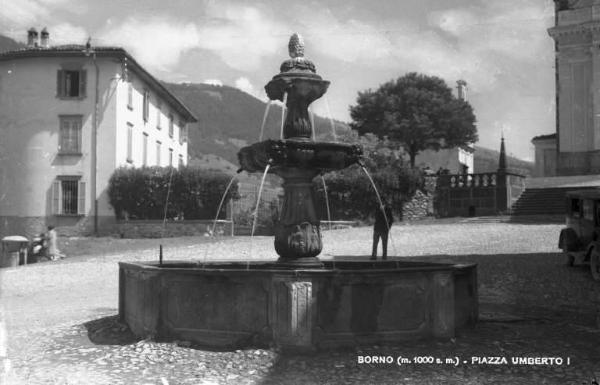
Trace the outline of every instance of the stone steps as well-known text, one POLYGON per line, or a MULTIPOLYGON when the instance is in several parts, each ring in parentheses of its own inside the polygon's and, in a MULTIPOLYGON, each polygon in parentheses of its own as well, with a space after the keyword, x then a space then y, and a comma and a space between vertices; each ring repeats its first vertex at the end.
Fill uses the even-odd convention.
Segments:
POLYGON ((549 216, 564 217, 565 207, 565 199, 567 191, 591 189, 596 188, 591 186, 586 186, 582 187, 570 187, 526 188, 512 208, 512 217, 525 216, 549 216))

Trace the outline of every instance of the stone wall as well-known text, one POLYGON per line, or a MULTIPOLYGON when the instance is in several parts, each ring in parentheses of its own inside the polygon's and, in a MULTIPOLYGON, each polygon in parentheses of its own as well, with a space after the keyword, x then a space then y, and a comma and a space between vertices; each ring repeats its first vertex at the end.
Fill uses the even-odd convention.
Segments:
MULTIPOLYGON (((213 220, 194 220, 172 221, 163 222, 162 220, 141 220, 139 221, 119 221, 113 226, 102 229, 101 235, 109 235, 124 238, 151 238, 210 235, 213 227, 213 220)), ((232 224, 230 221, 218 220, 215 229, 215 233, 219 235, 231 235, 231 230, 232 224)))
POLYGON ((434 215, 433 201, 434 201, 432 193, 424 192, 418 189, 411 200, 407 202, 403 205, 402 219, 407 221, 418 220, 434 215))

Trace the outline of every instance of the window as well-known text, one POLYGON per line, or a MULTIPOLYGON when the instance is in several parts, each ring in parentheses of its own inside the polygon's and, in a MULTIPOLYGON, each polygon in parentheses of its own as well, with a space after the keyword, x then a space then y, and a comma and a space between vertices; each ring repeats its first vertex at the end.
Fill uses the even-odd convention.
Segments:
POLYGON ((173 165, 173 149, 169 148, 169 166, 172 167, 173 165))
POLYGON ((579 218, 580 216, 580 202, 578 198, 573 198, 575 199, 571 199, 570 205, 571 204, 570 210, 572 215, 572 217, 579 218))
POLYGON ((143 166, 147 166, 148 150, 148 134, 144 132, 143 135, 143 166))
POLYGON ((184 165, 183 156, 181 153, 179 156, 178 165, 179 167, 183 167, 184 165))
POLYGON ((583 218, 589 220, 593 220, 594 218, 594 205, 592 200, 587 200, 587 199, 583 201, 583 218))
POLYGON ((78 98, 85 97, 86 91, 86 70, 58 70, 57 75, 57 96, 64 98, 78 98))
POLYGON ((82 115, 64 115, 59 117, 59 154, 72 154, 77 155, 81 154, 81 150, 82 146, 81 142, 82 126, 82 115))
POLYGON ((133 161, 132 155, 133 149, 133 126, 131 123, 127 123, 127 162, 132 163, 133 161))
POLYGON ((53 182, 52 195, 52 211, 54 215, 85 215, 85 182, 83 182, 77 177, 58 177, 58 179, 53 182))
POLYGON ((143 95, 143 118, 144 122, 147 122, 148 121, 149 111, 149 92, 148 90, 144 90, 143 95))
POLYGON ((133 86, 131 82, 129 82, 128 85, 127 104, 128 109, 133 110, 133 86))
POLYGON ((159 141, 156 141, 156 164, 157 166, 161 166, 161 144, 163 144, 159 141))
POLYGON ((169 119, 168 123, 169 127, 169 137, 173 137, 174 128, 173 125, 173 115, 171 114, 169 114, 168 119, 169 119))
POLYGON ((161 118, 162 114, 161 109, 161 105, 159 104, 158 103, 156 109, 157 107, 156 125, 157 129, 160 130, 161 128, 161 118))
POLYGON ((188 141, 188 125, 182 122, 182 124, 180 130, 180 144, 182 144, 188 141))

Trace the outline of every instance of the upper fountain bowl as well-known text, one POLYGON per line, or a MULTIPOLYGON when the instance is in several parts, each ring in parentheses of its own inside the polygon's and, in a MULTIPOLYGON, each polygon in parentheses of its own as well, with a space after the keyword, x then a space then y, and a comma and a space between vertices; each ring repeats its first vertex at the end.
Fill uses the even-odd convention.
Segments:
POLYGON ((324 172, 343 169, 353 164, 361 162, 362 154, 362 146, 350 144, 325 142, 315 142, 303 140, 267 140, 242 148, 238 153, 238 159, 241 167, 239 171, 260 172, 265 170, 266 166, 270 165, 270 171, 276 173, 279 168, 292 168, 313 169, 318 172, 324 172))

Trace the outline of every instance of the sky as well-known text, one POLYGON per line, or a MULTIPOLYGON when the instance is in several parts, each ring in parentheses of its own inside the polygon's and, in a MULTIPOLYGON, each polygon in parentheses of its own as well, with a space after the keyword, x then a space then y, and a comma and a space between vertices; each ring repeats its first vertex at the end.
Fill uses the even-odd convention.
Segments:
MULTIPOLYGON (((554 45, 546 30, 554 24, 553 0, 324 0, 320 1, 250 0, 0 0, 0 33, 25 43, 27 29, 48 27, 51 44, 85 43, 90 36, 92 45, 122 46, 157 78, 171 82, 201 82, 233 86, 266 101, 264 86, 279 71, 280 63, 288 58, 287 45, 290 35, 296 31, 305 39, 305 56, 315 63, 318 75, 332 82, 326 96, 313 103, 314 110, 320 115, 350 122, 349 107, 355 104, 358 92, 376 88, 411 71, 440 76, 453 89, 460 78, 468 83, 467 99, 476 111, 479 145, 498 150, 502 132, 506 141, 507 152, 523 159, 533 159, 532 137, 555 132, 554 45)), ((261 122, 249 123, 249 128, 259 131, 261 122)))

